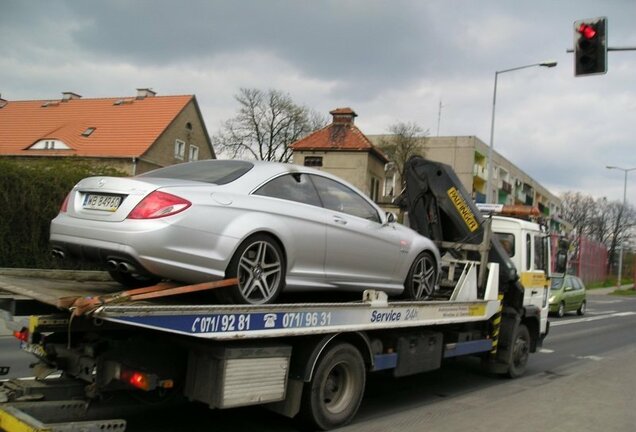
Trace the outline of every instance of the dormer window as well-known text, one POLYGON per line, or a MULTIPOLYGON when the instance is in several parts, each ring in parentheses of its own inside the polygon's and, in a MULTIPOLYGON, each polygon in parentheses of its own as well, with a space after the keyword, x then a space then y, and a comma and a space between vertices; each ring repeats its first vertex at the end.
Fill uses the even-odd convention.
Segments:
POLYGON ((95 127, 88 127, 81 135, 85 137, 89 137, 96 129, 95 127))
POLYGON ((37 142, 28 149, 31 150, 68 150, 71 148, 63 142, 59 140, 53 139, 44 139, 37 142))

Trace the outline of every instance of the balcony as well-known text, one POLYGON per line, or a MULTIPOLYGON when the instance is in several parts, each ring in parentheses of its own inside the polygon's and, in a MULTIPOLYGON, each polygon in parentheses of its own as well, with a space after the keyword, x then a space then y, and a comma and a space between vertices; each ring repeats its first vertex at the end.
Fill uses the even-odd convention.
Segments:
POLYGON ((512 193, 512 185, 509 183, 503 180, 502 180, 500 188, 503 191, 508 194, 512 193))
POLYGON ((479 178, 483 180, 487 180, 487 170, 485 166, 483 165, 478 164, 474 164, 473 172, 473 176, 479 178))

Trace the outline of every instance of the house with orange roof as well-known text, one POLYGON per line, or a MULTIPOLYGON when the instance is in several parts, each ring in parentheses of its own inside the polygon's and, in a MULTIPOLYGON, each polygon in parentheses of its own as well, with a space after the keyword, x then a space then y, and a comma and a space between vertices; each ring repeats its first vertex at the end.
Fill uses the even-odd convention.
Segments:
POLYGON ((138 174, 154 169, 186 161, 215 158, 215 154, 196 99, 194 95, 158 96, 151 89, 138 89, 136 96, 108 98, 83 98, 74 92, 64 92, 62 99, 46 100, 11 101, 0 98, 0 157, 9 157, 21 159, 73 157, 110 166, 130 175, 138 174))
POLYGON ((358 188, 376 202, 380 200, 382 196, 381 186, 384 182, 385 172, 384 167, 389 161, 379 148, 373 145, 369 139, 354 125, 354 120, 357 114, 349 107, 331 110, 332 122, 325 127, 292 144, 293 156, 293 163, 321 169, 341 177, 358 188))

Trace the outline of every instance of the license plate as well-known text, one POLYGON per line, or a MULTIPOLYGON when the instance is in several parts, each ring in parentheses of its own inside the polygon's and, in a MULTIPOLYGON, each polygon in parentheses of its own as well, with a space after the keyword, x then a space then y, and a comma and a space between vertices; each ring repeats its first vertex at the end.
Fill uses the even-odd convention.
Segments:
POLYGON ((113 212, 117 210, 120 205, 122 200, 121 196, 115 195, 88 194, 84 197, 83 206, 84 209, 96 210, 113 212))

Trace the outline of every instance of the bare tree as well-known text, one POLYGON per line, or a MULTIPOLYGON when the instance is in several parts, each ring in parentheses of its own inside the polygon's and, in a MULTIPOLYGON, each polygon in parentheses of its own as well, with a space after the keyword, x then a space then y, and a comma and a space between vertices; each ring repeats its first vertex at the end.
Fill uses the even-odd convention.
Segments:
POLYGON ((418 124, 411 122, 407 123, 401 122, 389 126, 390 135, 381 139, 380 146, 391 162, 393 162, 400 176, 402 183, 404 182, 404 171, 406 163, 411 156, 416 155, 423 155, 424 152, 423 145, 425 137, 429 134, 428 130, 424 131, 418 124))
POLYGON ((239 104, 239 109, 237 115, 225 122, 220 132, 213 138, 214 144, 219 150, 233 158, 246 156, 254 159, 272 161, 287 162, 291 159, 292 153, 289 145, 312 132, 325 126, 327 122, 326 118, 306 107, 295 104, 289 95, 277 90, 269 90, 265 92, 258 89, 241 88, 239 92, 235 97, 239 104))
POLYGON ((608 272, 615 258, 619 245, 625 245, 630 241, 633 234, 633 229, 636 225, 636 212, 632 206, 624 206, 619 201, 608 202, 606 198, 602 198, 595 201, 592 197, 584 195, 579 192, 566 192, 562 197, 563 218, 573 224, 575 235, 575 244, 578 249, 578 240, 582 234, 606 245, 608 249, 608 272))

